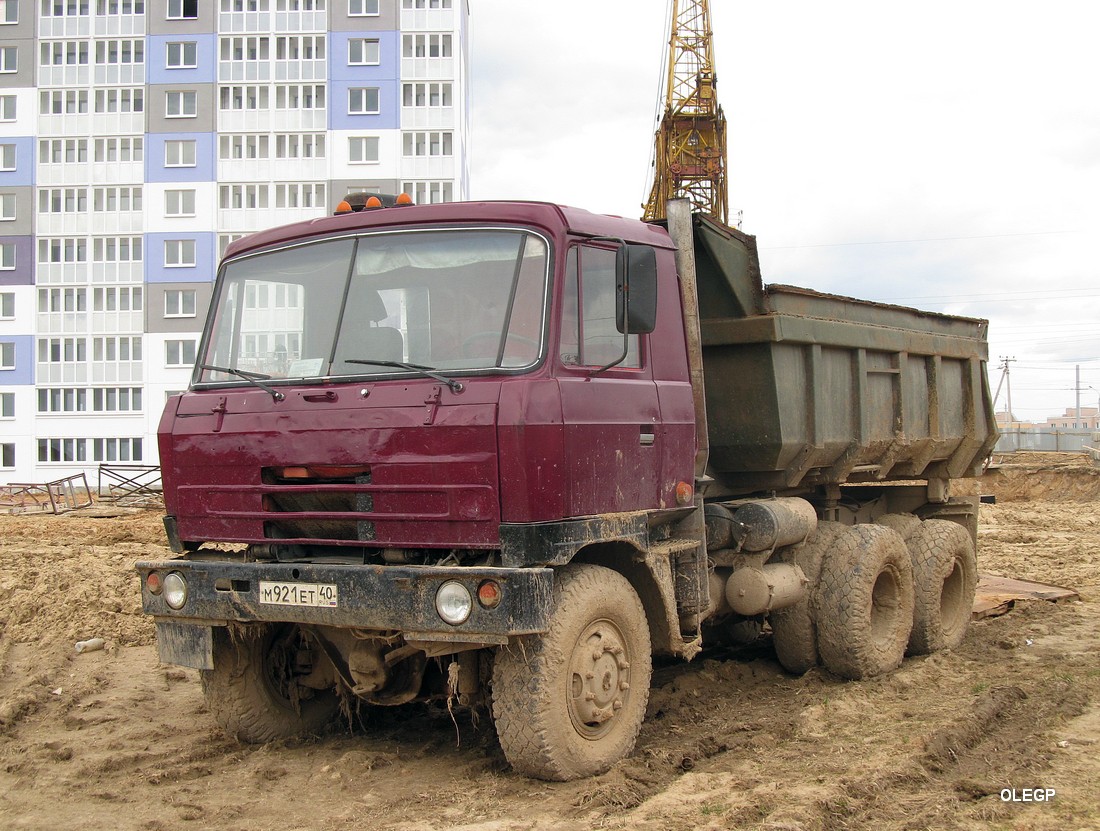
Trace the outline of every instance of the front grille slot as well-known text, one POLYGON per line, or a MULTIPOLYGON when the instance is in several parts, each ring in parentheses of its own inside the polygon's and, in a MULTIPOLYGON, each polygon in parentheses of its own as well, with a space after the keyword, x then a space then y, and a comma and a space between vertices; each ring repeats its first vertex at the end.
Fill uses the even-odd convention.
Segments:
POLYGON ((273 487, 266 491, 263 501, 264 511, 276 515, 264 521, 265 537, 273 539, 309 539, 319 541, 358 541, 372 538, 362 536, 362 526, 373 524, 346 517, 325 517, 324 514, 343 515, 372 512, 374 507, 373 494, 358 490, 355 486, 369 485, 371 481, 369 467, 344 468, 285 467, 264 469, 262 476, 264 483, 273 487), (312 516, 278 516, 278 514, 308 514, 312 516))

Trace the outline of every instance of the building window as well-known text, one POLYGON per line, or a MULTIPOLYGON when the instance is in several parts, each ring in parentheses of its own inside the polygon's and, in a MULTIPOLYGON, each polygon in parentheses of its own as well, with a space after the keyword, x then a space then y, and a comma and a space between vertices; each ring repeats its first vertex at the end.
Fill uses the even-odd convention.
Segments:
POLYGON ((89 64, 89 45, 87 41, 41 41, 40 46, 40 63, 41 67, 58 66, 81 66, 89 64))
POLYGON ((41 0, 41 17, 65 17, 85 16, 89 14, 89 0, 41 0))
POLYGON ((197 142, 193 140, 166 140, 165 145, 165 167, 195 167, 197 163, 197 142))
POLYGON ((53 289, 38 289, 38 313, 87 312, 87 290, 82 288, 78 289, 71 288, 63 289, 57 288, 53 289))
POLYGON ((15 346, 14 342, 0 342, 0 370, 11 370, 15 369, 15 346))
POLYGON ((140 113, 144 111, 144 88, 108 88, 96 90, 94 109, 95 113, 140 113))
POLYGON ((40 92, 40 110, 42 115, 77 114, 84 114, 88 113, 89 94, 87 90, 54 90, 40 92))
POLYGON ((453 181, 408 181, 402 183, 402 192, 408 194, 412 197, 415 204, 436 204, 453 201, 453 181))
POLYGON ((182 190, 166 190, 165 195, 165 217, 186 217, 195 216, 196 194, 195 189, 184 189, 182 190))
POLYGON ((166 47, 167 53, 165 66, 169 69, 197 68, 197 42, 167 42, 166 47))
POLYGON ((315 158, 320 159, 325 158, 326 151, 325 134, 280 134, 276 136, 276 157, 281 159, 286 158, 315 158))
POLYGON ((164 317, 169 318, 185 318, 196 317, 196 290, 167 290, 164 295, 165 305, 164 317))
POLYGON ((81 412, 87 412, 87 390, 83 388, 38 388, 37 393, 37 411, 43 414, 81 412))
POLYGON ((402 39, 402 57, 407 58, 452 58, 452 36, 448 34, 405 34, 402 39))
POLYGON ((0 445, 0 468, 10 469, 15 467, 15 443, 4 443, 0 445))
POLYGON ((269 109, 269 86, 246 85, 244 86, 225 86, 220 88, 220 110, 264 110, 269 109))
POLYGON ((44 338, 38 340, 38 363, 49 364, 83 362, 87 362, 87 338, 44 338))
POLYGON ((131 287, 98 287, 93 290, 93 308, 95 312, 134 311, 141 311, 143 307, 143 288, 138 286, 131 287))
POLYGON ((18 23, 18 0, 0 0, 0 24, 14 24, 18 23))
POLYGON ((432 82, 434 83, 406 83, 402 85, 402 106, 407 107, 450 107, 452 103, 452 83, 432 82))
POLYGON ((276 8, 278 12, 317 11, 324 11, 326 6, 325 0, 278 0, 276 8))
POLYGON ((5 419, 11 419, 15 417, 15 393, 11 392, 0 393, 0 418, 5 419))
POLYGON ((12 121, 16 120, 17 114, 17 97, 14 95, 2 95, 0 98, 0 121, 12 121))
POLYGON ((38 193, 39 201, 38 207, 39 213, 66 213, 70 214, 75 212, 84 213, 88 208, 88 188, 55 188, 53 189, 40 189, 38 193))
POLYGON ((171 20, 194 19, 198 19, 198 0, 168 0, 167 7, 167 19, 171 20))
POLYGON ((379 161, 379 137, 351 137, 349 140, 349 163, 375 163, 379 161))
POLYGON ((17 202, 15 193, 4 193, 0 195, 0 221, 11 221, 17 219, 17 202))
MULTIPOLYGON (((43 265, 65 263, 87 262, 87 239, 71 237, 69 238, 38 238, 38 262, 43 265)), ((42 289, 40 293, 40 311, 61 311, 60 307, 52 309, 41 309, 41 294, 48 290, 42 289)), ((60 291, 60 289, 52 289, 51 291, 60 291)), ((69 289, 65 291, 73 291, 69 289)))
POLYGON ((351 38, 348 43, 348 65, 380 65, 380 40, 373 38, 351 38))
POLYGON ((275 185, 276 199, 276 208, 317 208, 326 206, 326 185, 319 183, 292 183, 275 185))
POLYGON ((166 240, 164 244, 164 267, 194 267, 196 263, 196 242, 192 238, 182 240, 166 240))
POLYGON ((142 262, 142 237, 98 237, 93 240, 93 262, 102 263, 115 263, 119 262, 138 263, 142 262))
POLYGON ((221 209, 266 209, 269 205, 269 193, 267 184, 233 184, 235 185, 220 185, 219 202, 221 209))
MULTIPOLYGON (((97 13, 101 16, 136 15, 141 15, 145 13, 145 5, 144 0, 98 0, 97 7, 97 13)), ((85 9, 86 5, 85 0, 80 0, 85 3, 85 9)), ((44 4, 48 0, 43 0, 44 4)))
POLYGON ((17 161, 16 144, 0 144, 0 171, 12 171, 16 170, 17 161))
POLYGON ((144 41, 136 39, 132 40, 127 39, 96 40, 96 65, 135 65, 144 63, 144 41))
POLYGON ((143 137, 118 137, 117 138, 95 139, 95 162, 137 162, 143 160, 143 137))
POLYGON ((167 91, 166 96, 166 118, 188 118, 197 116, 197 93, 193 91, 167 91))
POLYGON ((269 8, 268 0, 221 0, 221 5, 220 7, 222 12, 267 12, 269 8))
POLYGON ((93 360, 97 361, 121 362, 140 361, 142 357, 142 340, 140 336, 134 337, 99 337, 93 338, 93 360))
POLYGON ((276 108, 293 110, 308 109, 325 109, 325 85, 278 85, 276 89, 276 108))
POLYGON ((403 155, 407 157, 432 156, 451 156, 453 152, 453 138, 451 132, 408 132, 403 134, 403 155))
POLYGON ((0 292, 0 320, 13 320, 15 317, 15 296, 14 292, 0 292))
POLYGON ((220 60, 226 62, 267 61, 270 57, 270 39, 266 37, 227 37, 220 40, 220 60))
POLYGON ((15 73, 17 70, 17 47, 13 46, 4 46, 0 48, 0 73, 15 73))
POLYGON ((452 0, 403 0, 402 4, 402 8, 407 10, 416 9, 448 9, 452 8, 452 0))
POLYGON ((379 4, 379 0, 349 0, 349 16, 378 16, 380 13, 379 4))
POLYGON ((44 139, 39 141, 39 156, 38 160, 40 164, 85 164, 88 160, 88 139, 44 139))
POLYGON ((183 340, 166 340, 166 367, 185 367, 194 365, 196 357, 196 342, 193 338, 183 340))
POLYGON ((269 144, 269 136, 264 134, 224 134, 219 137, 219 159, 223 160, 240 159, 270 159, 269 144))
POLYGON ((326 55, 325 42, 324 36, 283 36, 276 39, 276 60, 324 60, 326 55))
POLYGON ((16 247, 14 243, 2 243, 0 246, 0 270, 14 270, 16 266, 16 247))
POLYGON ((117 187, 95 188, 93 192, 93 210, 100 212, 104 211, 113 212, 119 211, 126 212, 132 211, 136 212, 142 210, 142 188, 138 186, 123 186, 117 187))
POLYGON ((350 88, 348 96, 348 113, 353 115, 366 114, 376 114, 380 113, 379 102, 379 89, 372 87, 364 87, 362 88, 350 88))

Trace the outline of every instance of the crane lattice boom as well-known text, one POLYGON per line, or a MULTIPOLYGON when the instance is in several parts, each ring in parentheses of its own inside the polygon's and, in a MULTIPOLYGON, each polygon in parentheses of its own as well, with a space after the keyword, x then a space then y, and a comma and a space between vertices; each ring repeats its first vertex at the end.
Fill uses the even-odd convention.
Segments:
POLYGON ((649 220, 664 218, 665 203, 672 198, 689 198, 695 211, 706 213, 726 223, 728 211, 726 179, 726 122, 717 98, 708 0, 671 0, 672 9, 664 112, 656 135, 653 185, 643 218, 649 220))

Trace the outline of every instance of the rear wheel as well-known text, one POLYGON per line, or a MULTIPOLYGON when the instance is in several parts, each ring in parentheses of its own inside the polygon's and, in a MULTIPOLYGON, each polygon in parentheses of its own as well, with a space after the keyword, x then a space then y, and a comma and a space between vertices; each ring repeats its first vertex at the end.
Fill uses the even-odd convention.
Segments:
POLYGON ((802 600, 794 605, 775 610, 768 615, 773 633, 773 643, 779 663, 790 673, 801 675, 819 663, 813 607, 813 588, 818 582, 823 559, 826 552, 846 529, 840 522, 819 522, 813 536, 803 545, 782 553, 778 561, 793 563, 800 567, 808 581, 810 589, 802 600))
POLYGON ((837 675, 849 679, 869 678, 890 671, 902 663, 913 622, 914 597, 912 564, 905 543, 895 531, 884 526, 864 524, 847 528, 825 554, 816 596, 818 650, 825 667, 837 675))
POLYGON ((634 746, 645 712, 651 675, 650 634, 642 605, 630 583, 619 573, 597 565, 575 564, 556 573, 549 632, 528 637, 498 650, 494 661, 492 708, 499 740, 509 762, 518 773, 537 778, 564 781, 602 773, 626 755, 634 746))
POLYGON ((312 673, 312 649, 299 628, 292 624, 252 626, 233 632, 223 627, 215 628, 214 647, 214 669, 200 673, 207 705, 217 722, 230 735, 247 743, 260 743, 317 732, 335 716, 340 704, 334 690, 319 691, 299 685, 299 680, 312 673))
POLYGON ((915 589, 914 622, 908 645, 908 652, 916 656, 958 646, 964 638, 972 612, 977 580, 977 568, 975 548, 968 532, 959 524, 946 520, 928 519, 907 540, 913 566, 915 589))

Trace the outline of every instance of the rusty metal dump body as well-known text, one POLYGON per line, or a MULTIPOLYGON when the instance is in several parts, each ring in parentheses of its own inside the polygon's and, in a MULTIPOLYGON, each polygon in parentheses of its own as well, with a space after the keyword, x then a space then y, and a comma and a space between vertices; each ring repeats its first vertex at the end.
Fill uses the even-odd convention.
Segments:
POLYGON ((695 242, 710 447, 709 473, 730 493, 776 490, 835 483, 913 479, 945 479, 976 475, 998 436, 985 376, 987 322, 980 320, 943 315, 778 285, 762 284, 754 238, 700 216, 695 217, 695 242))

